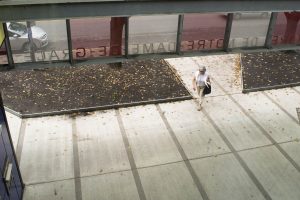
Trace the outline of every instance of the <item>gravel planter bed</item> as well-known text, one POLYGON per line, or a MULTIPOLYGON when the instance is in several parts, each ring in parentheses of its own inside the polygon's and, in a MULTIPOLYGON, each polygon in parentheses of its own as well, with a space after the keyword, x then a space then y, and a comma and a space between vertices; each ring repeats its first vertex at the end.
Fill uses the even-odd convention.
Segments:
POLYGON ((296 52, 270 52, 266 53, 260 53, 242 54, 241 58, 243 82, 243 91, 248 92, 262 90, 267 89, 280 88, 290 86, 300 85, 300 54, 296 52))
POLYGON ((65 67, 34 70, 15 70, 0 73, 0 86, 2 93, 4 103, 6 107, 23 115, 36 113, 59 112, 69 110, 75 111, 78 110, 86 110, 89 108, 106 108, 127 106, 141 103, 166 101, 180 99, 188 99, 192 98, 190 94, 183 85, 169 65, 164 60, 141 60, 143 61, 125 62, 121 68, 108 66, 104 64, 75 67, 65 67))

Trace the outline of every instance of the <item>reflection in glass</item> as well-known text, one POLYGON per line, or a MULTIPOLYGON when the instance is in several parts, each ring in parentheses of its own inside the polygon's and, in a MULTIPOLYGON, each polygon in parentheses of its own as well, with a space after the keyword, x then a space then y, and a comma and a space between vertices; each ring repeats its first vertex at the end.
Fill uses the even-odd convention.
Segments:
POLYGON ((129 46, 128 48, 129 54, 149 54, 154 53, 173 52, 176 50, 176 46, 178 23, 178 15, 156 15, 154 16, 135 16, 129 18, 129 46))
POLYGON ((216 49, 223 48, 223 43, 226 26, 227 18, 227 14, 223 14, 184 14, 183 28, 181 42, 181 51, 197 51, 205 49, 216 49))
POLYGON ((300 27, 299 23, 300 17, 300 12, 286 12, 282 13, 278 13, 277 19, 276 20, 276 24, 273 32, 272 39, 272 43, 273 45, 294 44, 299 44, 300 42, 300 27))
POLYGON ((11 48, 13 55, 14 62, 16 63, 31 62, 31 59, 29 51, 29 46, 28 33, 26 25, 26 22, 7 22, 6 24, 11 48))
POLYGON ((73 52, 73 57, 76 59, 89 59, 98 57, 115 56, 120 56, 125 54, 125 47, 124 43, 125 39, 125 29, 126 17, 108 17, 106 18, 100 18, 78 19, 74 19, 70 20, 71 31, 73 52))
POLYGON ((50 21, 41 21, 19 22, 8 22, 7 25, 8 32, 14 60, 15 63, 32 62, 49 62, 54 61, 69 60, 68 49, 67 37, 66 28, 66 24, 65 20, 52 20, 50 21))
POLYGON ((270 20, 271 13, 269 12, 255 12, 251 13, 245 12, 247 13, 234 13, 232 26, 229 45, 229 48, 247 47, 264 46, 267 33, 270 20))
POLYGON ((8 64, 7 55, 5 43, 3 40, 2 46, 0 43, 1 47, 0 45, 0 65, 7 64, 8 64))

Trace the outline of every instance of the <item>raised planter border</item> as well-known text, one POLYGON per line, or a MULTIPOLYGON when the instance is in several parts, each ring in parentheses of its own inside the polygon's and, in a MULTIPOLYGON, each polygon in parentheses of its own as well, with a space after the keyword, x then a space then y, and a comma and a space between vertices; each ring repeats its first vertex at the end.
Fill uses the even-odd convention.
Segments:
POLYGON ((116 104, 100 106, 82 108, 65 110, 57 111, 43 112, 39 113, 23 114, 19 112, 17 112, 5 106, 4 107, 6 111, 23 119, 26 118, 46 117, 47 116, 61 115, 78 113, 89 112, 104 110, 113 109, 123 108, 128 107, 145 105, 152 104, 164 103, 171 102, 187 100, 193 99, 194 98, 190 95, 186 96, 170 98, 160 99, 155 100, 143 101, 128 103, 116 104))

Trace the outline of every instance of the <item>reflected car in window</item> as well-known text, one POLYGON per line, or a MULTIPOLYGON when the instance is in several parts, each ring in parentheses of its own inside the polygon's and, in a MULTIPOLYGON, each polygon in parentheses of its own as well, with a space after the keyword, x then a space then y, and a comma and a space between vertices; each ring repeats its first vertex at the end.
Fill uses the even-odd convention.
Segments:
MULTIPOLYGON (((23 23, 12 22, 8 22, 7 24, 7 28, 9 36, 11 46, 12 50, 16 50, 29 51, 30 47, 30 44, 28 38, 28 33, 26 25, 22 24, 23 23)), ((33 46, 34 50, 42 48, 48 45, 48 40, 47 33, 41 28, 34 25, 35 26, 31 26, 32 36, 33 42, 33 46)))
POLYGON ((240 13, 242 12, 236 12, 238 13, 233 13, 233 17, 236 21, 237 20, 244 18, 246 19, 247 18, 254 18, 252 19, 262 18, 264 19, 270 17, 271 13, 269 12, 246 12, 240 13))

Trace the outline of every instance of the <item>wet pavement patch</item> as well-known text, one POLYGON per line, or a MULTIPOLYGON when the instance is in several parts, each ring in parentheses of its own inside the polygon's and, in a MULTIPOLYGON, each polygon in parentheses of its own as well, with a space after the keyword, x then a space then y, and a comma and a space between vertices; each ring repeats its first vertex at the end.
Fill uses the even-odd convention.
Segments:
POLYGON ((71 110, 93 107, 107 107, 105 106, 128 104, 140 102, 170 100, 182 97, 192 98, 190 94, 184 86, 172 68, 164 60, 144 60, 123 63, 122 67, 109 66, 105 64, 97 65, 89 65, 77 67, 65 67, 34 70, 18 70, 3 72, 0 73, 0 88, 2 92, 4 103, 6 107, 22 114, 40 113, 47 112, 71 110))
POLYGON ((254 90, 273 88, 294 85, 300 85, 300 53, 293 51, 288 51, 286 52, 268 52, 260 53, 242 54, 241 57, 243 83, 243 87, 244 91, 250 90, 254 90))

